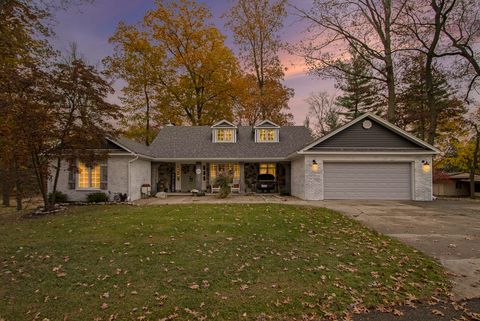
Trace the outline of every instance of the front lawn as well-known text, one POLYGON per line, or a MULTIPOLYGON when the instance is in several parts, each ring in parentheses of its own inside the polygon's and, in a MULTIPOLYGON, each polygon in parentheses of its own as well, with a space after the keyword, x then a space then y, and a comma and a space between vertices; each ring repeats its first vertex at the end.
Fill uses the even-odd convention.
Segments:
POLYGON ((277 205, 188 205, 149 207, 99 206, 73 208, 62 214, 35 219, 17 219, 8 214, 0 218, 0 320, 83 320, 218 320, 277 319, 338 313, 416 298, 428 298, 447 283, 441 267, 432 260, 402 244, 380 235, 337 213, 324 209, 277 205))

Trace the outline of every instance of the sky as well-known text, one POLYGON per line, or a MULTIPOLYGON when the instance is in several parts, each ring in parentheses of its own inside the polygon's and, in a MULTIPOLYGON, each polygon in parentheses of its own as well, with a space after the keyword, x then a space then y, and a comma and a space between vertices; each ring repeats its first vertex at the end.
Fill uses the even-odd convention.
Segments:
MULTIPOLYGON (((57 49, 63 52, 67 51, 70 43, 75 42, 78 46, 78 50, 90 64, 101 66, 102 59, 112 53, 112 46, 107 41, 115 31, 117 24, 121 21, 132 24, 141 20, 147 10, 154 8, 154 0, 95 0, 93 4, 86 4, 79 6, 71 7, 66 10, 56 12, 54 29, 56 33, 54 45, 57 49)), ((325 91, 334 92, 333 81, 321 79, 308 75, 303 58, 281 51, 280 58, 283 66, 287 68, 284 84, 295 91, 295 95, 290 101, 290 107, 293 114, 295 123, 302 124, 308 112, 308 107, 305 100, 311 92, 325 91)), ((204 0, 203 2, 209 7, 212 13, 212 21, 223 34, 227 36, 226 45, 236 51, 232 35, 224 26, 225 21, 221 17, 233 4, 233 0, 204 0)), ((293 9, 289 8, 289 15, 285 21, 283 29, 280 34, 283 41, 289 44, 294 44, 301 40, 303 31, 305 27, 293 13, 293 9)), ((290 1, 300 7, 307 7, 312 1, 305 0, 290 1)), ((122 85, 118 82, 114 86, 118 95, 122 85)))

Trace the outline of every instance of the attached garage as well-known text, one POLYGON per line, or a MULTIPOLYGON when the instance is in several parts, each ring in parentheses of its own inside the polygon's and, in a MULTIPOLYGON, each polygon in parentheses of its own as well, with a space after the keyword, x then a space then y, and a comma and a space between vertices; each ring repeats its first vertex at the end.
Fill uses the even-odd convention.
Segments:
POLYGON ((403 200, 408 200, 412 199, 412 171, 410 162, 400 163, 370 162, 324 162, 324 199, 380 199, 403 200))
POLYGON ((435 148, 379 117, 370 113, 366 113, 325 136, 318 139, 291 156, 292 195, 308 200, 340 199, 381 200, 405 200, 432 201, 432 157, 440 152, 435 148))

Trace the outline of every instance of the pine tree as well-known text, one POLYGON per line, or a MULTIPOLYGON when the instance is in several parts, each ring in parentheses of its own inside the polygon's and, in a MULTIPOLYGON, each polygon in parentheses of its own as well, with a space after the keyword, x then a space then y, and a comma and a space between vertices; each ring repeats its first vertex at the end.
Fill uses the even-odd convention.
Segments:
POLYGON ((371 71, 366 61, 359 56, 359 54, 350 49, 350 53, 352 57, 349 63, 344 67, 348 71, 342 79, 337 80, 336 88, 340 89, 344 93, 337 98, 336 104, 344 109, 342 113, 346 120, 351 120, 366 112, 370 112, 378 114, 382 111, 382 108, 384 99, 378 94, 379 90, 373 80, 371 71))
MULTIPOLYGON (((406 69, 401 79, 404 87, 398 99, 398 125, 413 133, 422 140, 426 140, 432 125, 431 118, 431 112, 428 106, 427 95, 427 90, 425 76, 425 58, 422 54, 405 61, 406 69)), ((437 139, 437 143, 441 144, 444 139, 441 134, 445 131, 447 133, 452 131, 452 124, 460 124, 459 120, 465 112, 465 107, 462 101, 455 96, 455 92, 448 82, 446 73, 440 69, 438 65, 434 65, 433 76, 433 84, 434 88, 433 93, 436 107, 437 117, 437 123, 434 135, 437 139)))

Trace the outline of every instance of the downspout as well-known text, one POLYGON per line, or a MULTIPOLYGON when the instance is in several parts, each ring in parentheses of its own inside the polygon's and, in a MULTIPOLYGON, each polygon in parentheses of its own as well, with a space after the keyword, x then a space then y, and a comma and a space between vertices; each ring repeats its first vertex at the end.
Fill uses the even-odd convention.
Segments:
POLYGON ((131 173, 130 169, 131 165, 134 161, 138 160, 139 156, 138 154, 134 154, 135 156, 134 158, 128 161, 127 172, 127 185, 128 197, 128 201, 131 201, 131 176, 130 178, 131 173))

